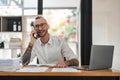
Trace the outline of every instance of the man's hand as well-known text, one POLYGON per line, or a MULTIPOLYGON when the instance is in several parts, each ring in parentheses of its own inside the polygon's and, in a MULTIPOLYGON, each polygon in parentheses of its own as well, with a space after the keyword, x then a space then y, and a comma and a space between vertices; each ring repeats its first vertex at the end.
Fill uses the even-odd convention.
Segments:
POLYGON ((55 66, 57 68, 63 68, 68 66, 67 62, 63 61, 58 61, 55 66))
POLYGON ((79 66, 79 61, 76 59, 70 59, 72 60, 62 61, 58 61, 55 66, 55 67, 59 68, 63 68, 69 66, 79 66))
POLYGON ((36 40, 33 36, 34 33, 36 33, 36 30, 33 29, 30 34, 30 45, 32 46, 36 40))

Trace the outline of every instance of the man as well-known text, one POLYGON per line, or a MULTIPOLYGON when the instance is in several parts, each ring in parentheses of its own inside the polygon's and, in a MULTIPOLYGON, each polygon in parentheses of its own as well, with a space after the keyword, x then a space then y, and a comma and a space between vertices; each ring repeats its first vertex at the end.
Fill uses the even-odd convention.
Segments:
POLYGON ((55 67, 60 68, 70 66, 78 66, 79 64, 78 60, 76 56, 73 52, 69 47, 67 43, 64 40, 54 36, 51 36, 48 32, 49 26, 46 20, 46 19, 41 16, 37 16, 39 17, 36 17, 34 24, 34 28, 31 32, 30 37, 31 39, 29 43, 28 47, 22 57, 22 63, 23 65, 27 65, 29 62, 33 60, 33 58, 37 56, 38 60, 39 60, 39 64, 55 64, 55 67), (34 35, 35 34, 37 35, 34 35))

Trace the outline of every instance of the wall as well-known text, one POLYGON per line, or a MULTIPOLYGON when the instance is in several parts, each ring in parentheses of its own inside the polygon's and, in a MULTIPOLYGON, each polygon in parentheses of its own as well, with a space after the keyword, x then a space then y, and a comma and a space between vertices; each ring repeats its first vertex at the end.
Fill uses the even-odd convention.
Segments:
POLYGON ((120 33, 120 7, 119 3, 120 5, 120 0, 93 0, 92 5, 93 3, 93 16, 92 14, 93 18, 92 16, 93 20, 92 24, 93 26, 93 44, 106 44, 115 45, 113 60, 113 63, 112 68, 117 69, 119 69, 120 71, 120 35, 119 37, 120 33))

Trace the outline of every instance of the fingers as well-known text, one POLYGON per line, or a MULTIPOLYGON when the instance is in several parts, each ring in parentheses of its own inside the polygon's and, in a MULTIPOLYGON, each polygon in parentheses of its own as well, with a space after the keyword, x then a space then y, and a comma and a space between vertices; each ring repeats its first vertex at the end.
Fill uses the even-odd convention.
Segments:
POLYGON ((64 61, 60 61, 56 63, 55 67, 58 68, 62 68, 67 67, 66 63, 64 61))
POLYGON ((33 34, 37 32, 35 31, 37 30, 33 29, 30 34, 31 37, 34 38, 33 35, 33 34))
POLYGON ((30 38, 31 40, 30 41, 33 45, 34 43, 36 39, 36 38, 33 37, 33 34, 36 33, 36 30, 33 29, 30 34, 30 38))

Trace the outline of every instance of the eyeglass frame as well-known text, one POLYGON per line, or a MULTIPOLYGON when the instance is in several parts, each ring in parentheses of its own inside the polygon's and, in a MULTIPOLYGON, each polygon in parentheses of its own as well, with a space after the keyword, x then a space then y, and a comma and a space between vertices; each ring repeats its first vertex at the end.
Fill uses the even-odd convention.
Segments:
POLYGON ((42 23, 40 24, 34 25, 34 28, 40 28, 38 27, 44 28, 44 25, 48 24, 46 23, 42 23))

